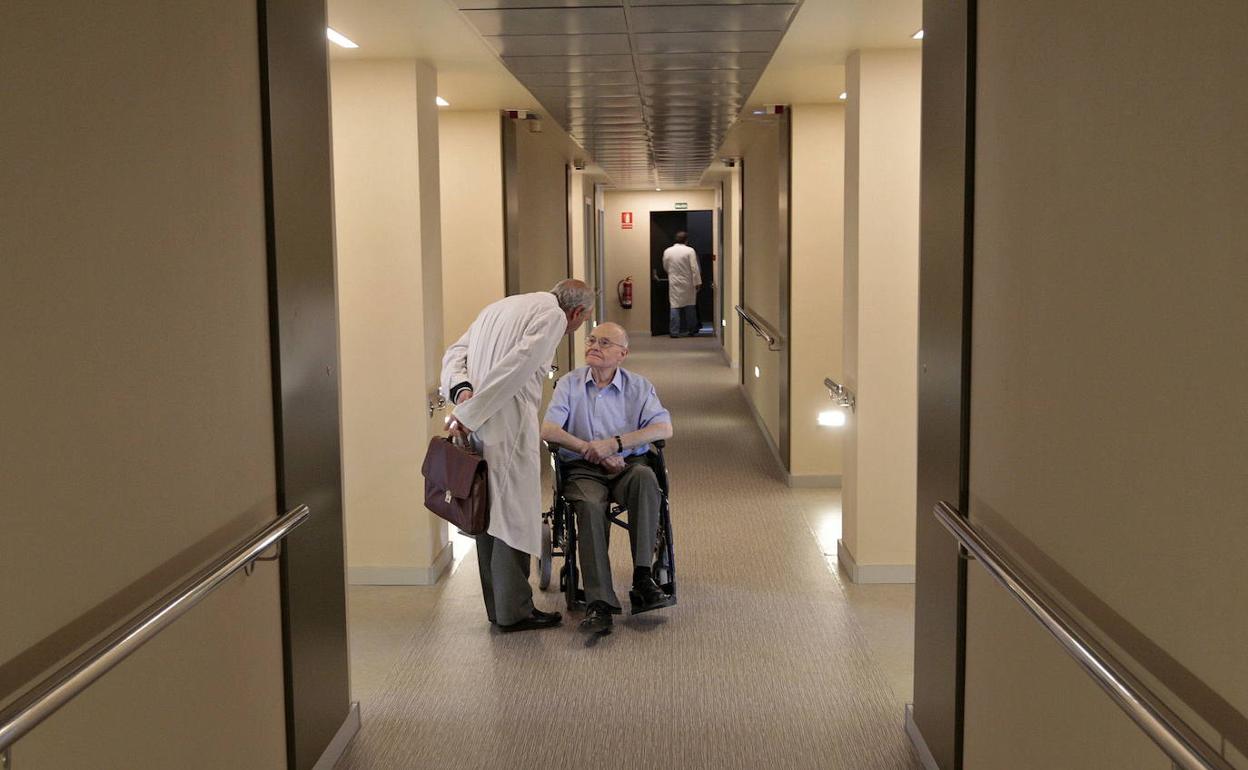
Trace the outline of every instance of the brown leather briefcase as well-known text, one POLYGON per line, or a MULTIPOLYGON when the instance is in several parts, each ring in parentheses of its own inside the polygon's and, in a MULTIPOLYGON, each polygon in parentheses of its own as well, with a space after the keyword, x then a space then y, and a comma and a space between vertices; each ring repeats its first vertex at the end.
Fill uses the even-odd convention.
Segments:
POLYGON ((469 535, 483 534, 489 528, 489 502, 487 464, 482 456, 456 445, 447 437, 433 437, 430 442, 422 468, 422 473, 425 479, 425 505, 431 511, 469 535))

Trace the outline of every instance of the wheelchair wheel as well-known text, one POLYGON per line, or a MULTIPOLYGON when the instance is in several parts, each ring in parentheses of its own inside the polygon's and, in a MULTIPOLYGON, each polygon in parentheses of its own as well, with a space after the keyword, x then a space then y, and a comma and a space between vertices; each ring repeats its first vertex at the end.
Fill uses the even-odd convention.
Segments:
POLYGON ((549 587, 552 575, 553 560, 552 535, 550 522, 544 520, 542 524, 541 549, 539 559, 539 588, 545 590, 549 587))

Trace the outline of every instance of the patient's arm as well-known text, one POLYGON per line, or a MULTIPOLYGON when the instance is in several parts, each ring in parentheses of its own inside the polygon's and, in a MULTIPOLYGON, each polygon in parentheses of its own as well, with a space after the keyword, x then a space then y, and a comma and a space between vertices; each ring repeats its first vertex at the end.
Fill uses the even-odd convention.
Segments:
POLYGON ((589 443, 569 433, 559 426, 549 421, 542 421, 540 436, 546 442, 558 445, 583 456, 588 449, 589 443))
POLYGON ((669 439, 673 434, 672 424, 665 422, 658 422, 621 436, 621 440, 625 448, 627 449, 656 441, 669 439))

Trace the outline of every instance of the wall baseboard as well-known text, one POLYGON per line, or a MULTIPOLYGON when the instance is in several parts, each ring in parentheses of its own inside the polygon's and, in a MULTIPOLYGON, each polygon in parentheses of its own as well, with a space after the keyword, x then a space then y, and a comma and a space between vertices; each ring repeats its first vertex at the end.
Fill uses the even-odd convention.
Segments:
POLYGON ((839 538, 837 544, 837 552, 838 562, 855 584, 911 584, 915 582, 915 564, 881 564, 859 565, 848 548, 839 538))
POLYGON ((448 542, 435 559, 432 565, 425 567, 393 566, 348 566, 348 584, 353 585, 435 585, 453 562, 453 542, 448 542))
POLYGON ((925 770, 941 770, 913 718, 913 704, 907 703, 905 707, 905 731, 916 751, 925 770))
POLYGON ((351 741, 359 731, 361 724, 359 702, 352 702, 345 720, 321 756, 315 764, 312 770, 332 770, 342 757, 351 741))
POLYGON ((789 475, 778 447, 774 442, 764 419, 750 398, 744 384, 738 382, 738 387, 741 394, 756 422, 760 431, 776 462, 778 470, 787 483, 789 475))
POLYGON ((834 488, 838 489, 842 487, 842 476, 835 474, 813 475, 797 475, 789 474, 787 479, 789 488, 834 488))

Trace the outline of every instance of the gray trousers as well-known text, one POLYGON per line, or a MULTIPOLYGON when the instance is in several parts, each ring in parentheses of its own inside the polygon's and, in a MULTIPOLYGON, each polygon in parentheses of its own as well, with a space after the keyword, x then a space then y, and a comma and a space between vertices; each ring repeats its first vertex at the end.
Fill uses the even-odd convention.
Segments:
POLYGON ((611 524, 608 518, 610 503, 614 502, 627 509, 630 539, 634 566, 650 568, 653 564, 660 505, 660 491, 656 475, 640 456, 627 458, 628 467, 618 475, 612 477, 599 465, 583 461, 567 463, 563 495, 576 512, 579 556, 587 603, 603 601, 616 608, 621 607, 614 591, 608 550, 608 532, 611 524))
POLYGON ((476 535, 477 558, 485 607, 489 621, 501 625, 511 625, 527 618, 533 612, 532 589, 528 581, 531 562, 531 556, 488 534, 476 535))

